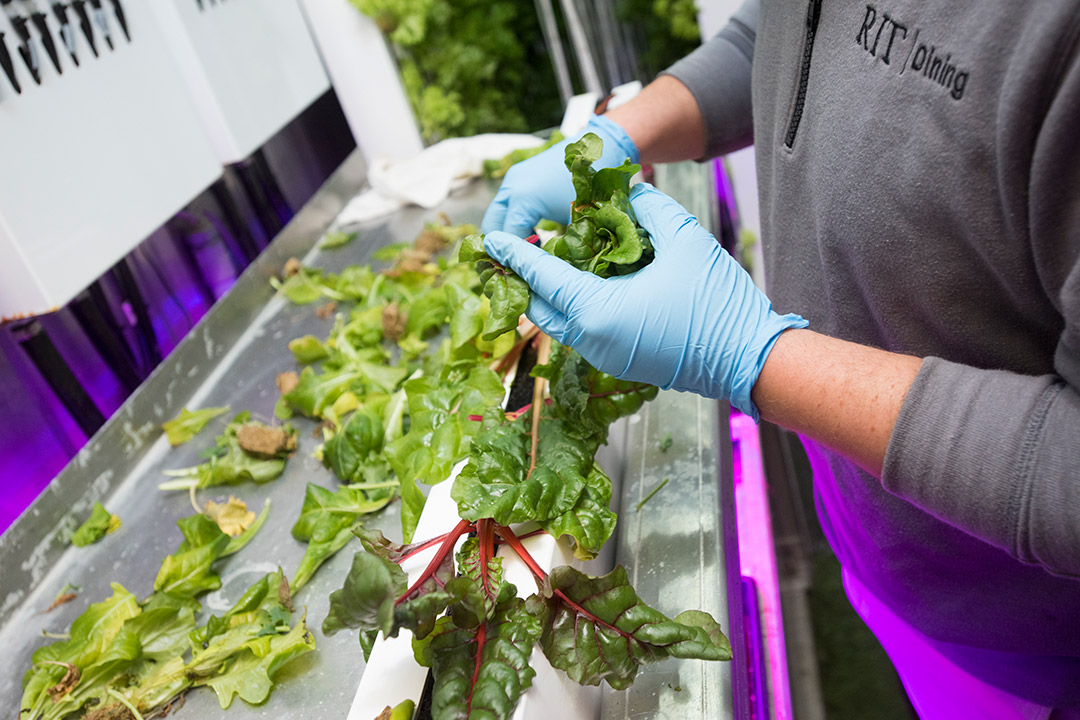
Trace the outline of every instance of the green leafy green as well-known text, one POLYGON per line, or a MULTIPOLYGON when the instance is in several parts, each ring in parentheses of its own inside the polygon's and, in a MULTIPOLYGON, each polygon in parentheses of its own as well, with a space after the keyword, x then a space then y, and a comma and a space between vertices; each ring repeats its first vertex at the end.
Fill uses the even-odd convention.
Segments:
POLYGON ((706 613, 696 611, 671 620, 642 602, 628 582, 625 569, 617 566, 610 574, 593 579, 570 567, 563 566, 554 569, 549 575, 550 593, 529 598, 529 613, 543 617, 543 632, 539 642, 551 664, 582 684, 597 685, 603 680, 616 690, 629 687, 641 665, 671 657, 727 660, 731 659, 731 648, 715 621, 706 613))
POLYGON ((312 335, 307 335, 293 340, 288 345, 289 349, 298 363, 306 365, 329 357, 329 352, 322 342, 312 335))
POLYGON ((323 240, 319 245, 320 248, 327 249, 336 249, 348 245, 358 237, 358 233, 354 232, 349 233, 338 231, 331 231, 326 234, 323 240))
POLYGON ((321 564, 342 548, 353 537, 352 531, 361 516, 375 512, 386 506, 394 495, 389 488, 366 492, 362 488, 344 487, 332 492, 312 483, 308 483, 300 516, 292 529, 293 537, 308 544, 305 554, 293 579, 292 588, 297 591, 307 583, 321 564))
POLYGON ((448 4, 429 0, 351 0, 360 11, 374 19, 391 44, 400 68, 403 84, 426 141, 432 143, 447 137, 466 136, 487 132, 522 132, 556 126, 561 116, 558 88, 534 8, 505 0, 464 0, 448 4))
POLYGON ((537 455, 533 463, 530 439, 531 410, 520 419, 511 421, 498 414, 485 417, 483 430, 474 438, 469 462, 456 479, 452 492, 461 517, 470 520, 492 518, 501 525, 531 520, 542 521, 556 518, 573 509, 586 485, 586 476, 591 472, 598 443, 594 438, 580 435, 573 427, 559 419, 540 417, 537 455))
POLYGON ((165 558, 154 584, 154 590, 178 597, 192 598, 207 591, 219 588, 221 584, 220 577, 210 569, 212 564, 223 555, 230 542, 229 536, 222 532, 215 522, 200 514, 181 519, 178 523, 184 538, 176 553, 165 558))
POLYGON ((527 284, 509 269, 502 266, 489 257, 484 249, 482 236, 474 234, 464 238, 459 253, 459 261, 464 262, 474 262, 485 294, 490 300, 490 311, 483 325, 482 338, 489 341, 517 327, 518 320, 528 307, 529 299, 529 289, 527 284))
POLYGON ((360 407, 351 414, 340 429, 325 443, 323 451, 323 462, 343 481, 349 483, 384 480, 387 474, 381 455, 385 435, 380 414, 367 407, 360 407))
POLYGON ((246 411, 237 415, 226 427, 225 431, 215 439, 215 446, 207 451, 208 461, 200 465, 165 473, 182 479, 160 483, 159 488, 164 490, 185 489, 190 487, 203 488, 225 485, 233 485, 249 481, 261 484, 274 480, 283 473, 288 455, 295 447, 295 430, 288 424, 275 428, 250 420, 250 413, 246 411), (247 442, 252 442, 250 452, 243 447, 247 442))
POLYGON ((331 594, 329 612, 322 626, 323 634, 330 635, 347 628, 381 631, 387 637, 396 635, 394 624, 394 600, 406 590, 407 577, 397 564, 367 552, 354 554, 352 566, 343 587, 331 594))
POLYGON ((279 281, 275 278, 270 279, 271 285, 294 304, 303 305, 313 303, 324 296, 326 288, 323 281, 323 275, 321 271, 312 268, 300 267, 298 272, 286 278, 284 282, 279 281))
POLYGON ((195 616, 201 607, 194 597, 221 584, 210 566, 229 545, 229 539, 210 518, 198 514, 178 522, 184 538, 176 553, 165 560, 155 584, 155 592, 143 603, 119 584, 112 583, 113 597, 89 606, 71 625, 68 639, 40 647, 33 655, 33 666, 25 675, 19 720, 61 720, 92 708, 110 718, 114 710, 126 718, 133 711, 150 717, 193 686, 210 685, 217 691, 223 708, 237 694, 253 704, 263 702, 271 688, 273 673, 286 661, 313 648, 314 642, 302 619, 292 627, 288 585, 280 572, 269 574, 253 585, 224 617, 211 617, 204 627, 196 627, 195 616))
POLYGON ((422 661, 433 669, 435 680, 432 698, 432 714, 434 718, 511 717, 520 697, 530 686, 535 673, 528 663, 531 650, 541 632, 540 619, 528 612, 522 599, 514 598, 500 604, 492 620, 473 628, 457 627, 449 616, 438 620, 429 642, 422 647, 422 661))
POLYGON ((90 517, 74 532, 71 538, 72 544, 82 547, 98 542, 107 534, 114 532, 120 527, 122 521, 116 516, 111 514, 100 502, 95 502, 90 517))
POLYGON ((210 420, 228 411, 228 406, 199 409, 193 412, 184 407, 177 417, 162 424, 162 425, 170 444, 175 447, 189 441, 202 431, 210 420))
POLYGON ((585 479, 585 487, 572 508, 563 514, 540 523, 542 528, 554 537, 568 536, 576 558, 587 560, 594 558, 613 533, 617 522, 617 516, 609 507, 612 492, 611 481, 595 463, 585 479))

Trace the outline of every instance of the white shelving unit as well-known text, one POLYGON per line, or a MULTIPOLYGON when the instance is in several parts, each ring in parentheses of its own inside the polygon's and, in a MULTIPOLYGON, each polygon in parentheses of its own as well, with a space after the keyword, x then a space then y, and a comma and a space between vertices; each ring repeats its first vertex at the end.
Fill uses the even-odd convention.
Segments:
POLYGON ((150 4, 157 15, 168 44, 175 57, 220 161, 228 165, 246 158, 331 87, 297 0, 261 0, 257 2, 216 2, 193 0, 161 0, 150 4))
POLYGON ((0 22, 22 92, 17 95, 6 77, 0 73, 0 317, 42 313, 66 303, 217 177, 221 168, 149 4, 127 1, 123 6, 132 41, 126 41, 108 3, 103 4, 114 48, 110 50, 98 26, 93 30, 99 56, 95 58, 72 10, 68 11, 79 68, 75 66, 63 43, 55 17, 49 16, 49 27, 57 46, 61 75, 43 50, 40 34, 32 31, 38 54, 40 84, 35 83, 17 50, 18 37, 5 17, 0 22))

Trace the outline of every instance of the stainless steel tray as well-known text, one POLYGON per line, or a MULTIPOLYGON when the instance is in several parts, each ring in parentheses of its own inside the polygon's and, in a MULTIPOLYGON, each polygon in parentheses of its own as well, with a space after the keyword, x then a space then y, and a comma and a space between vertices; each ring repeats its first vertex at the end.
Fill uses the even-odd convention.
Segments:
MULTIPOLYGON (((0 702, 13 716, 21 697, 21 679, 34 649, 45 643, 40 630, 63 632, 86 606, 109 595, 109 581, 119 582, 140 597, 148 595, 163 557, 174 551, 181 538, 174 522, 192 512, 185 493, 159 493, 162 470, 193 465, 228 415, 187 445, 170 449, 158 426, 185 407, 225 405, 269 418, 276 398, 275 375, 296 368, 286 342, 307 333, 325 337, 333 321, 316 317, 313 305, 298 307, 276 297, 268 282, 290 256, 332 270, 367 260, 378 247, 413 238, 438 212, 411 208, 362 226, 358 240, 339 250, 312 249, 348 199, 362 189, 366 167, 355 151, 227 294, 0 539, 0 643, 9 659, 0 675, 0 702), (98 499, 122 519, 122 529, 89 548, 70 548, 67 539, 98 499), (47 614, 40 614, 67 583, 82 587, 77 599, 47 614)), ((627 442, 617 560, 630 567, 645 601, 668 613, 695 606, 709 611, 729 628, 718 482, 722 434, 718 404, 676 393, 666 393, 623 426, 627 442), (672 481, 637 514, 633 506, 665 476, 672 481), (658 443, 669 431, 676 440, 669 451, 661 454, 658 443)), ((350 546, 325 565, 298 597, 316 636, 317 650, 285 666, 268 702, 256 708, 239 701, 223 712, 211 691, 190 692, 181 718, 256 717, 345 718, 365 663, 353 633, 324 637, 318 628, 327 611, 329 593, 340 585, 355 549, 350 546)), ((271 499, 270 520, 248 548, 222 563, 223 588, 202 598, 205 610, 224 611, 259 576, 279 566, 289 572, 297 566, 305 547, 290 536, 308 481, 334 488, 334 477, 312 457, 314 422, 297 419, 301 445, 282 477, 266 486, 226 487, 256 510, 271 499)), ((649 668, 630 692, 605 694, 604 718, 719 718, 731 715, 730 668, 725 664, 671 661, 649 668)), ((478 181, 455 193, 439 209, 455 221, 478 223, 495 187, 478 181)), ((689 165, 667 169, 659 179, 689 206, 708 200, 706 168, 689 165)), ((396 504, 367 522, 393 536, 400 532, 396 504)))

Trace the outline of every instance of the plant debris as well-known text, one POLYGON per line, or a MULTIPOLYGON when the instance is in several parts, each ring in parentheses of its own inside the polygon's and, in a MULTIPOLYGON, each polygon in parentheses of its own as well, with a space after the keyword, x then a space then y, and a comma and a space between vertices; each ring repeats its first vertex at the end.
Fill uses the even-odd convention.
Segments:
POLYGON ((205 505, 205 514, 218 525, 222 532, 232 537, 239 535, 245 530, 252 525, 256 518, 256 514, 248 509, 245 503, 237 498, 231 496, 225 503, 218 503, 212 500, 208 501, 205 505))
POLYGON ((237 433, 237 438, 240 448, 250 455, 262 459, 269 459, 295 450, 297 445, 296 434, 291 428, 271 427, 259 424, 249 423, 240 426, 237 433))
POLYGON ((407 316, 395 300, 383 308, 381 314, 381 320, 384 338, 396 343, 405 333, 407 326, 407 316))
POLYGON ((295 389, 299 384, 299 374, 294 371, 290 371, 278 374, 275 380, 276 386, 280 394, 284 395, 295 389))
POLYGON ((44 610, 40 614, 47 614, 51 612, 55 609, 72 601, 78 597, 77 592, 82 589, 69 583, 68 582, 54 598, 49 606, 44 610))
POLYGON ((54 703, 59 701, 62 697, 71 691, 79 682, 82 676, 80 669, 74 664, 66 662, 57 662, 56 664, 65 667, 66 671, 60 681, 55 685, 47 689, 48 694, 52 699, 54 703))
POLYGON ((288 279, 298 274, 302 267, 301 261, 294 257, 290 257, 283 266, 282 277, 288 279))

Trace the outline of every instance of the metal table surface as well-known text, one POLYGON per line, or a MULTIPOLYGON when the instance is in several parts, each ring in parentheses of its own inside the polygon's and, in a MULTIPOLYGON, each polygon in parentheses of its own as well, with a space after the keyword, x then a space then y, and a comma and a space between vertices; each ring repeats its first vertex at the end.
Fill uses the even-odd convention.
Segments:
MULTIPOLYGON (((269 418, 278 395, 275 377, 297 367, 285 344, 307 333, 325 338, 334 320, 317 318, 314 305, 296 306, 275 295, 268 282, 291 256, 330 270, 369 260, 373 251, 389 243, 410 240, 441 211, 457 223, 479 221, 495 186, 478 181, 455 193, 436 212, 410 208, 362 226, 357 240, 340 250, 322 250, 314 247, 345 204, 364 186, 365 166, 355 151, 222 299, 0 539, 0 643, 9 659, 0 675, 0 707, 18 708, 22 678, 34 649, 47 642, 40 631, 64 632, 85 607, 110 595, 109 582, 117 581, 141 598, 149 594, 162 559, 182 540, 175 521, 192 513, 186 493, 161 493, 162 470, 193 465, 232 413, 250 409, 256 417, 269 418), (171 449, 159 427, 182 409, 228 404, 232 408, 189 444, 171 449), (86 549, 69 546, 69 536, 99 499, 122 520, 122 528, 86 549), (42 615, 52 600, 68 583, 82 587, 76 600, 42 615)), ((669 391, 613 431, 625 433, 622 492, 615 559, 627 567, 643 599, 668 614, 692 607, 709 611, 728 629, 726 571, 720 489, 727 428, 719 404, 669 391), (666 476, 671 482, 638 513, 635 505, 666 476), (660 442, 669 432, 674 440, 669 451, 660 450, 660 442)), ((319 628, 327 612, 329 592, 339 587, 358 543, 332 558, 297 596, 297 604, 305 606, 318 649, 284 666, 269 700, 258 708, 237 700, 224 712, 209 689, 189 693, 181 718, 344 718, 366 663, 353 632, 325 638, 319 628)), ((238 495, 257 511, 266 499, 272 500, 269 520, 247 549, 219 563, 223 587, 201 598, 205 613, 226 610, 255 579, 279 566, 288 573, 298 565, 305 546, 290 536, 308 481, 334 488, 337 481, 312 457, 314 421, 297 417, 300 445, 281 478, 262 486, 250 484, 201 492, 200 500, 238 495)), ((720 718, 732 716, 731 670, 728 664, 683 660, 647 667, 629 692, 604 692, 602 718, 720 718)), ((703 218, 708 215, 710 179, 704 166, 684 165, 662 169, 656 181, 703 218)), ((392 536, 400 536, 397 503, 365 522, 392 536)))

